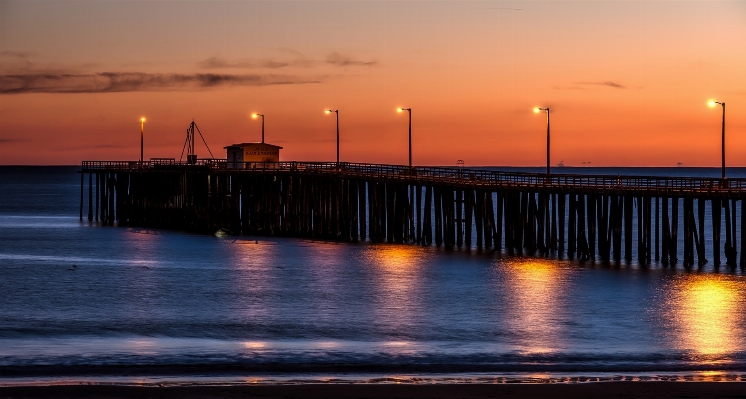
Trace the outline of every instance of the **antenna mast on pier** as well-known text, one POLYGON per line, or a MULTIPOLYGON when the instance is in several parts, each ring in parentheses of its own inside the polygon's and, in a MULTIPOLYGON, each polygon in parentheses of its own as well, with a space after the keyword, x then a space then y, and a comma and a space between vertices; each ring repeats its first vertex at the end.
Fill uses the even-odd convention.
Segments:
POLYGON ((186 132, 186 139, 182 151, 180 158, 180 163, 182 159, 186 149, 187 153, 187 164, 196 164, 197 156, 195 153, 195 130, 200 136, 208 151, 214 160, 214 157, 201 132, 196 124, 193 119, 190 125, 186 132))

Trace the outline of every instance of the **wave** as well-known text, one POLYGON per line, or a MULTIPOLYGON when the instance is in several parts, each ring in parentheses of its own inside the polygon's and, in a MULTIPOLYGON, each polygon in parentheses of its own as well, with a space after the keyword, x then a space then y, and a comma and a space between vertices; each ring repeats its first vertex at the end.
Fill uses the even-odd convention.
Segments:
POLYGON ((130 265, 148 265, 163 264, 162 261, 139 259, 118 259, 96 258, 69 256, 36 255, 24 254, 0 253, 0 260, 15 260, 20 261, 45 262, 60 262, 73 263, 88 264, 92 263, 99 264, 130 265))
POLYGON ((589 352, 524 353, 517 351, 478 350, 478 344, 455 348, 447 343, 423 342, 397 346, 390 342, 258 341, 230 341, 195 339, 128 338, 116 339, 102 339, 78 337, 74 339, 30 340, 3 340, 0 352, 0 377, 88 375, 95 376, 126 375, 229 375, 253 373, 288 374, 404 374, 495 373, 558 373, 565 375, 576 373, 641 373, 746 372, 746 351, 707 355, 684 351, 630 352, 597 353, 589 352))

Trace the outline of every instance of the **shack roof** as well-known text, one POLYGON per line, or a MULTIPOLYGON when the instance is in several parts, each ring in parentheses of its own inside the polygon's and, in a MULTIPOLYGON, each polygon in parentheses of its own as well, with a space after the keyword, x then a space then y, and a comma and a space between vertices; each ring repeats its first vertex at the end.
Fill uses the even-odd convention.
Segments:
POLYGON ((235 148, 241 148, 254 145, 262 145, 272 147, 279 149, 282 149, 283 147, 266 143, 258 142, 248 142, 246 143, 235 144, 228 146, 224 147, 224 149, 235 148))

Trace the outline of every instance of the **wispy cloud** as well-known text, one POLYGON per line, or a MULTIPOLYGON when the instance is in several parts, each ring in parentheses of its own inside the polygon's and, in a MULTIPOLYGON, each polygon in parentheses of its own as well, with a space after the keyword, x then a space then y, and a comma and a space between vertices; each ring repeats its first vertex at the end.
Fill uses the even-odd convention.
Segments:
POLYGON ((190 90, 206 89, 222 86, 257 86, 320 83, 320 80, 289 75, 263 74, 247 74, 243 75, 229 74, 168 74, 129 72, 103 72, 88 74, 61 74, 47 73, 13 74, 0 75, 0 94, 41 93, 98 93, 148 91, 190 90))
POLYGON ((622 89, 626 89, 627 87, 619 83, 618 83, 611 81, 606 81, 602 82, 578 82, 573 84, 582 85, 588 85, 605 86, 613 88, 622 89))
POLYGON ((376 65, 377 61, 362 61, 353 59, 351 56, 343 55, 337 52, 333 52, 326 57, 326 63, 337 66, 371 66, 376 65))
POLYGON ((351 56, 334 52, 330 53, 322 60, 309 59, 303 54, 297 51, 290 49, 281 49, 283 56, 276 58, 249 60, 250 59, 232 61, 216 56, 211 57, 197 63, 197 66, 204 69, 228 69, 232 68, 255 69, 276 69, 290 67, 310 68, 326 64, 339 67, 358 66, 372 66, 377 64, 377 61, 370 61, 358 60, 351 56))
POLYGON ((251 61, 244 60, 231 62, 220 57, 211 57, 207 59, 199 62, 196 65, 201 68, 208 69, 234 68, 255 69, 260 68, 275 69, 295 66, 296 67, 308 67, 312 66, 313 61, 303 59, 299 59, 280 61, 271 59, 251 61))
POLYGON ((27 140, 15 138, 0 138, 0 144, 5 144, 21 142, 27 141, 27 140))
POLYGON ((19 58, 24 59, 29 57, 33 54, 30 52, 25 52, 17 51, 8 50, 0 52, 0 56, 6 57, 19 58))

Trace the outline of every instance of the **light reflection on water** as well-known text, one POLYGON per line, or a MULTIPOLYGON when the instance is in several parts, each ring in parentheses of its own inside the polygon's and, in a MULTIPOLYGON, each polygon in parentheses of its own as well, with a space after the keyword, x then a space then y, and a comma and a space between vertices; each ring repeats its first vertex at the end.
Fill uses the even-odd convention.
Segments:
POLYGON ((736 274, 671 272, 660 268, 640 269, 499 256, 485 252, 448 251, 414 246, 361 244, 357 245, 290 239, 221 238, 168 232, 152 235, 126 229, 82 227, 47 251, 21 232, 0 229, 0 234, 22 244, 2 247, 4 275, 0 282, 0 365, 29 364, 180 364, 184 363, 273 365, 283 370, 296 364, 375 369, 410 366, 449 372, 466 370, 535 371, 532 375, 603 370, 738 370, 745 368, 743 300, 746 279, 736 274), (89 260, 71 271, 71 260, 83 253, 89 260))
POLYGON ((538 259, 512 259, 503 265, 504 280, 508 306, 508 315, 506 321, 511 331, 518 336, 519 345, 514 345, 514 350, 527 353, 548 353, 556 351, 563 346, 563 333, 560 314, 566 305, 563 300, 563 296, 567 289, 568 281, 567 271, 561 269, 557 262, 538 259))
MULTIPOLYGON (((364 253, 364 259, 370 266, 374 281, 373 299, 376 324, 383 324, 383 329, 391 332, 390 336, 396 337, 410 334, 400 334, 395 331, 417 328, 417 321, 422 318, 423 305, 422 300, 421 285, 424 279, 423 270, 426 266, 423 262, 425 253, 419 247, 409 246, 383 245, 385 246, 369 246, 364 253)), ((387 347, 406 352, 408 344, 403 340, 394 340, 387 342, 387 347)))
POLYGON ((743 277, 730 275, 714 274, 699 274, 690 273, 675 276, 664 288, 663 294, 665 298, 664 305, 658 309, 666 335, 673 347, 690 353, 698 362, 726 362, 730 360, 728 355, 744 348, 743 324, 744 320, 744 295, 746 291, 743 277))

